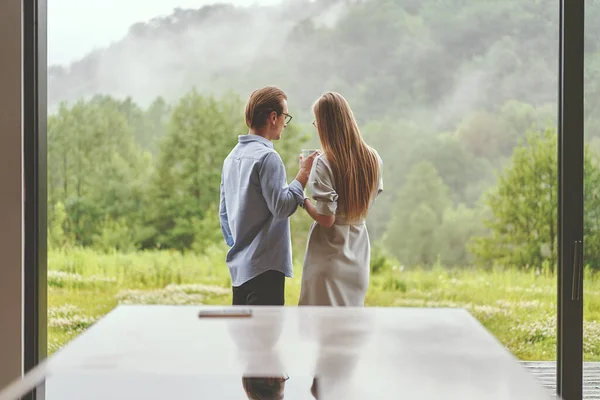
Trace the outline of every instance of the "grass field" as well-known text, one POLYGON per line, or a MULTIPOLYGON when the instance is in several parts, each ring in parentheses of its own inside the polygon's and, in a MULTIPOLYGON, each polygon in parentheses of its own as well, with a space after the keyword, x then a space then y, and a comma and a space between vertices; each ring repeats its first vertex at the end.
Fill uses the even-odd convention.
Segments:
MULTIPOLYGON (((82 249, 51 251, 48 256, 48 319, 49 327, 48 352, 54 352, 119 304, 230 304, 231 300, 229 275, 221 248, 213 248, 204 255, 182 254, 175 252, 142 252, 127 254, 102 254, 82 249)), ((556 358, 556 278, 553 274, 536 271, 455 269, 451 270, 442 268, 405 270, 395 266, 373 274, 366 302, 370 306, 427 307, 462 307, 467 309, 493 333, 510 351, 522 360, 552 360, 556 358)), ((586 271, 584 317, 584 351, 586 361, 600 361, 600 276, 586 271)), ((286 305, 296 305, 300 289, 300 265, 295 265, 296 277, 286 281, 286 305)))

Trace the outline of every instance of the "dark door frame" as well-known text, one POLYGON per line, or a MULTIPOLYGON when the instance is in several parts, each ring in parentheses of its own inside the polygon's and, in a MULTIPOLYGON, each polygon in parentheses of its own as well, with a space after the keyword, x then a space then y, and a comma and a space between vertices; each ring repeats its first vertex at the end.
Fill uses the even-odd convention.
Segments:
POLYGON ((583 264, 584 182, 584 34, 585 0, 560 0, 559 100, 558 177, 558 249, 557 346, 557 393, 565 400, 581 400, 583 392, 583 264))
MULTIPOLYGON (((23 28, 22 36, 23 94, 23 146, 24 204, 24 256, 23 341, 23 367, 25 374, 47 356, 47 175, 47 129, 47 0, 22 0, 23 28)), ((26 396, 32 400, 36 398, 36 392, 26 396)), ((40 393, 39 398, 45 397, 40 393)))

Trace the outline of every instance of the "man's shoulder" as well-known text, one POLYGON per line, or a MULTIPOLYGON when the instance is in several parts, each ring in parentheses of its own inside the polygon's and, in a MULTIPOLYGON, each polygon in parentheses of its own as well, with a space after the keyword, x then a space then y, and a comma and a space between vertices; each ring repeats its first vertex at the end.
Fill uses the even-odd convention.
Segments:
POLYGON ((268 150, 261 155, 260 160, 261 165, 272 168, 276 168, 284 165, 283 160, 277 151, 273 149, 266 149, 268 150))
POLYGON ((231 157, 237 153, 235 152, 238 152, 240 148, 240 144, 238 143, 231 149, 226 158, 226 159, 231 157))
POLYGON ((258 161, 262 161, 270 155, 274 154, 279 158, 279 154, 273 149, 259 144, 251 143, 242 144, 244 145, 239 144, 234 147, 227 157, 228 158, 246 158, 253 159, 258 161))
POLYGON ((236 146, 223 161, 223 169, 228 171, 232 168, 243 168, 249 171, 251 170, 258 173, 276 170, 280 170, 284 166, 283 161, 278 153, 273 149, 262 146, 251 147, 243 146, 238 147, 236 146))

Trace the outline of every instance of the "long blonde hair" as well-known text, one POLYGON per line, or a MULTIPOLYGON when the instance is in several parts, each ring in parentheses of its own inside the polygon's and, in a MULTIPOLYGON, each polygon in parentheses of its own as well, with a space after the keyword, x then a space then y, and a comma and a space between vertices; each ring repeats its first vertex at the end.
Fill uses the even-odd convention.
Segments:
POLYGON ((313 105, 313 109, 320 141, 324 153, 332 169, 336 192, 338 193, 338 207, 343 215, 353 218, 365 217, 378 187, 379 173, 379 160, 375 151, 365 143, 361 135, 350 106, 344 97, 338 93, 328 92, 321 96, 313 105))

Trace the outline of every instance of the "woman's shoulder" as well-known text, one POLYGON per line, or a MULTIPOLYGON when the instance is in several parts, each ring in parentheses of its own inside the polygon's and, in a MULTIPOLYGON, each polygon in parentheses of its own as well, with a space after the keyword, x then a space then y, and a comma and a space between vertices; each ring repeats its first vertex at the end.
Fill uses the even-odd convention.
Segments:
POLYGON ((380 165, 384 164, 383 163, 383 161, 381 157, 376 149, 370 146, 369 147, 369 148, 373 153, 376 157, 380 165))
POLYGON ((311 175, 317 179, 322 180, 327 179, 331 180, 333 175, 332 169, 330 163, 324 153, 322 153, 315 158, 311 171, 311 175))
POLYGON ((314 162, 315 164, 320 163, 320 164, 329 165, 329 163, 328 161, 325 153, 321 153, 316 157, 314 162))
POLYGON ((321 152, 315 159, 313 163, 313 169, 316 170, 330 170, 331 168, 330 162, 328 160, 325 154, 321 152))

